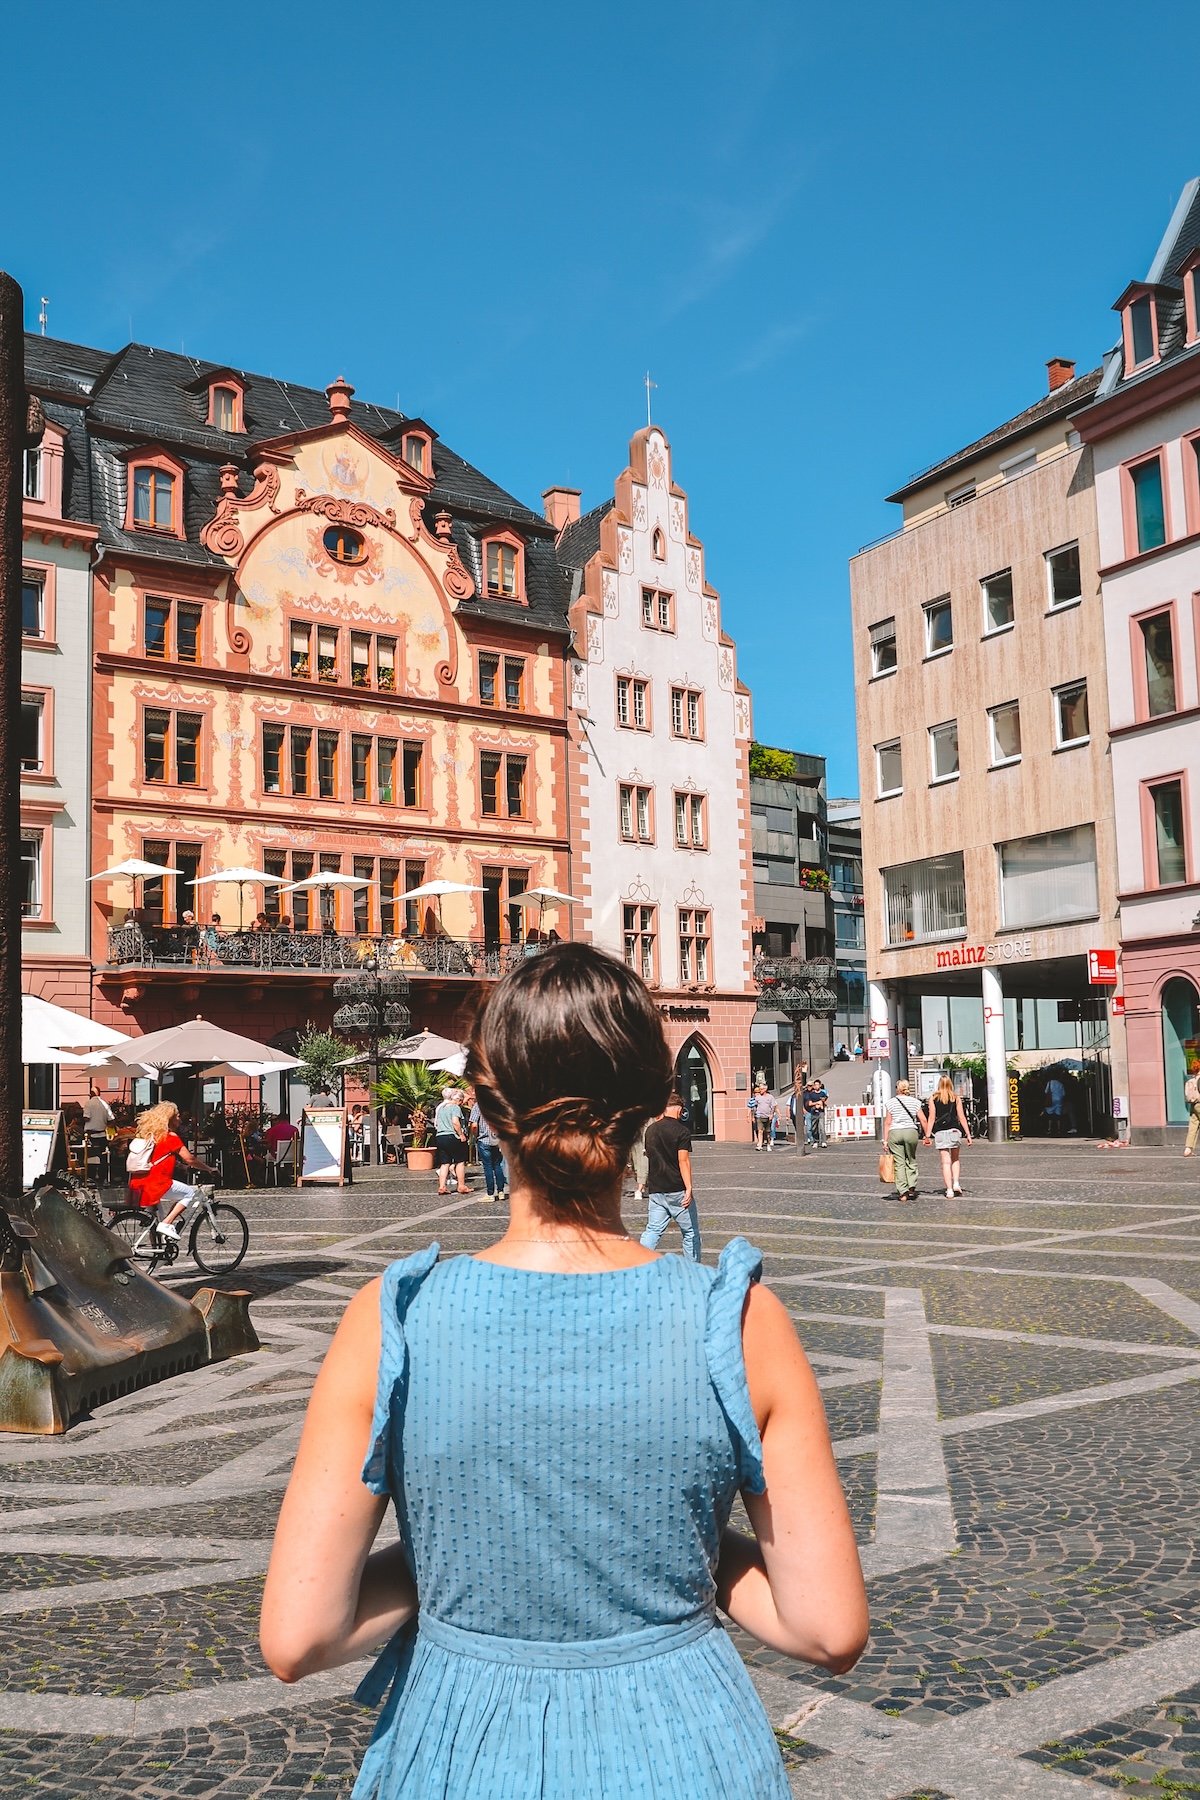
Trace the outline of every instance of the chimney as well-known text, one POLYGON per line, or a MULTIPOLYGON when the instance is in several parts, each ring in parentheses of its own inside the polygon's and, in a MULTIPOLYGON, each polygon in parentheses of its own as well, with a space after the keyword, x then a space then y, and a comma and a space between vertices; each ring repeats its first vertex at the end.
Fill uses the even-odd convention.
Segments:
POLYGON ((1048 391, 1052 392, 1073 380, 1075 375, 1075 361, 1055 356, 1046 363, 1048 374, 1048 391))
POLYGON ((544 512, 547 520, 558 533, 568 524, 578 521, 580 514, 581 491, 563 487, 551 487, 543 492, 544 512))
POLYGON ((341 422, 348 420, 350 413, 350 401, 355 391, 353 387, 345 381, 344 376, 339 376, 336 381, 328 386, 325 390, 333 420, 341 422))

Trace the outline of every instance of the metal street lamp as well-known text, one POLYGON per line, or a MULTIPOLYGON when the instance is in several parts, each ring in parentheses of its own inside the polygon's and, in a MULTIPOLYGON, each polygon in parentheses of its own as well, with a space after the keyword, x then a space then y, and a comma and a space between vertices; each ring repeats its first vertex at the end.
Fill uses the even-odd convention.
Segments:
POLYGON ((357 973, 338 979, 334 985, 334 997, 340 1002, 333 1021, 335 1031, 367 1039, 369 1075, 372 1092, 370 1110, 371 1167, 380 1166, 378 1115, 373 1090, 378 1081, 378 1059, 380 1037, 406 1032, 411 1022, 411 1014, 406 1003, 410 992, 409 979, 401 973, 390 970, 380 973, 378 956, 371 954, 363 959, 357 973))

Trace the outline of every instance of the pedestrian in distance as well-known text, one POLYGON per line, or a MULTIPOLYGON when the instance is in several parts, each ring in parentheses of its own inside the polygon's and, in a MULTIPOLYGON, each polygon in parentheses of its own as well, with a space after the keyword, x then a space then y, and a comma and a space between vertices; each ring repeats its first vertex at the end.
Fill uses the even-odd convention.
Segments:
POLYGON ((1189 1156, 1194 1154, 1197 1142, 1200 1137, 1200 1065, 1193 1068, 1184 1085, 1184 1096, 1189 1115, 1188 1127, 1184 1155, 1189 1156))
POLYGON ((807 1084, 804 1101, 805 1123, 807 1142, 814 1148, 825 1148, 824 1118, 828 1095, 819 1077, 814 1077, 807 1084))
POLYGON ((642 1247, 656 1249, 668 1224, 674 1220, 680 1228, 685 1254, 696 1262, 701 1262, 701 1245, 697 1211, 693 1195, 691 1157, 692 1140, 689 1129, 682 1119, 682 1101, 677 1091, 671 1091, 664 1113, 646 1129, 647 1179, 649 1213, 647 1227, 641 1238, 642 1247))
POLYGON ((512 1209, 505 1234, 488 1249, 439 1260, 436 1243, 396 1264, 352 1298, 318 1377, 279 1522, 262 1606, 261 1645, 268 1664, 285 1682, 350 1663, 390 1641, 357 1697, 372 1705, 392 1687, 358 1779, 359 1800, 474 1800, 518 1794, 544 1800, 788 1800, 789 1786, 765 1712, 716 1609, 778 1652, 844 1674, 864 1647, 869 1623, 858 1557, 814 1378, 783 1305, 759 1280, 761 1253, 735 1238, 716 1269, 642 1249, 621 1225, 622 1184, 635 1135, 666 1104, 674 1069, 653 997, 633 971, 588 945, 567 943, 520 962, 487 994, 471 1036, 468 1069, 510 1164, 512 1209), (396 1507, 399 1537, 371 1553, 390 1503, 396 1507), (750 1532, 729 1530, 730 1509, 741 1492, 750 1532))
POLYGON ((885 1142, 894 1159, 896 1199, 900 1202, 909 1202, 918 1198, 916 1153, 921 1126, 921 1110, 918 1103, 911 1097, 909 1081, 897 1080, 895 1091, 888 1101, 886 1107, 885 1142))
POLYGON ((1065 1123, 1064 1111, 1066 1100, 1066 1088, 1060 1077, 1056 1074, 1047 1079, 1044 1089, 1044 1110, 1047 1121, 1048 1136, 1062 1136, 1065 1123))
POLYGON ((645 1137, 646 1127, 644 1126, 632 1145, 630 1163, 634 1178, 635 1186, 633 1197, 636 1204, 644 1201, 648 1172, 648 1161, 645 1145, 645 1137))
POLYGON ((945 1197, 949 1199, 962 1194, 960 1160, 961 1145, 965 1142, 968 1146, 973 1142, 961 1098, 955 1091, 950 1076, 943 1074, 928 1102, 922 1117, 925 1144, 933 1143, 940 1155, 945 1197))
POLYGON ((485 1184, 487 1201, 499 1201, 507 1198, 508 1174, 498 1136, 483 1114, 477 1096, 470 1107, 469 1126, 474 1131, 485 1184))
POLYGON ((471 1192, 466 1179, 467 1133, 456 1089, 448 1084, 442 1088, 442 1098, 436 1110, 434 1123, 436 1152, 435 1158, 438 1174, 438 1194, 448 1194, 447 1179, 449 1172, 453 1171, 457 1192, 464 1194, 471 1192))
POLYGON ((765 1081, 759 1080, 747 1105, 750 1112, 754 1147, 759 1151, 772 1148, 770 1129, 776 1108, 776 1102, 765 1081))

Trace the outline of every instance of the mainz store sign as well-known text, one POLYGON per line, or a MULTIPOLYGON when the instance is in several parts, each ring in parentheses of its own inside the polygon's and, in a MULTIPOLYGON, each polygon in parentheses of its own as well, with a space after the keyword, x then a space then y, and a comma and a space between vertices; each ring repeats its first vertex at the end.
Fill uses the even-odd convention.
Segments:
POLYGON ((1035 961, 1034 940, 1030 937, 999 940, 993 943, 947 946, 936 951, 935 969, 940 971, 974 965, 1035 961))

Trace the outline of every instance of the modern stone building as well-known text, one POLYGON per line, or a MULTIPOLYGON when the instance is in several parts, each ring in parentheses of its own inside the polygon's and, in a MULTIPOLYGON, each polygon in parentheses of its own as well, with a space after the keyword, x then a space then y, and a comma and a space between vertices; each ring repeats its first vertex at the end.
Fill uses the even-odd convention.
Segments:
POLYGON ((1071 422, 1099 387, 1100 370, 1076 378, 1074 365, 1056 358, 1049 363, 1049 390, 1037 403, 916 477, 890 497, 904 509, 902 530, 851 560, 851 585, 861 784, 866 948, 872 1035, 886 1052, 891 1078, 904 1071, 908 1045, 928 1056, 985 1052, 990 1130, 1001 1135, 1011 1116, 1005 1053, 1022 1067, 1087 1050, 1091 1081, 1082 1129, 1111 1130, 1111 1095, 1125 1093, 1123 1028, 1094 1029, 1105 1003, 1089 982, 1089 949, 1116 950, 1119 938, 1112 790, 1108 767, 1108 701, 1091 454, 1071 422))
MULTIPOLYGON (((752 749, 750 789, 754 886, 754 944, 756 955, 769 959, 831 959, 834 954, 834 916, 830 890, 825 758, 756 744, 752 749)), ((815 1069, 827 1068, 833 1052, 833 1024, 829 1018, 805 1019, 795 1026, 765 998, 754 1021, 754 1075, 774 1087, 790 1086, 795 1062, 806 1057, 815 1069)))
POLYGON ((1094 461, 1101 592, 1105 631, 1123 996, 1128 1043, 1130 1115, 1135 1139, 1152 1142, 1178 1138, 1188 1115, 1182 1089, 1188 1072, 1200 1064, 1200 178, 1186 186, 1144 280, 1132 282, 1115 303, 1121 322, 1120 341, 1105 359, 1103 376, 1091 405, 1074 419, 1094 461))
POLYGON ((833 1022, 834 1040, 851 1048, 860 1039, 866 1044, 867 1024, 866 985, 866 950, 862 850, 861 803, 856 799, 830 798, 827 810, 830 884, 833 905, 838 1009, 833 1022))

